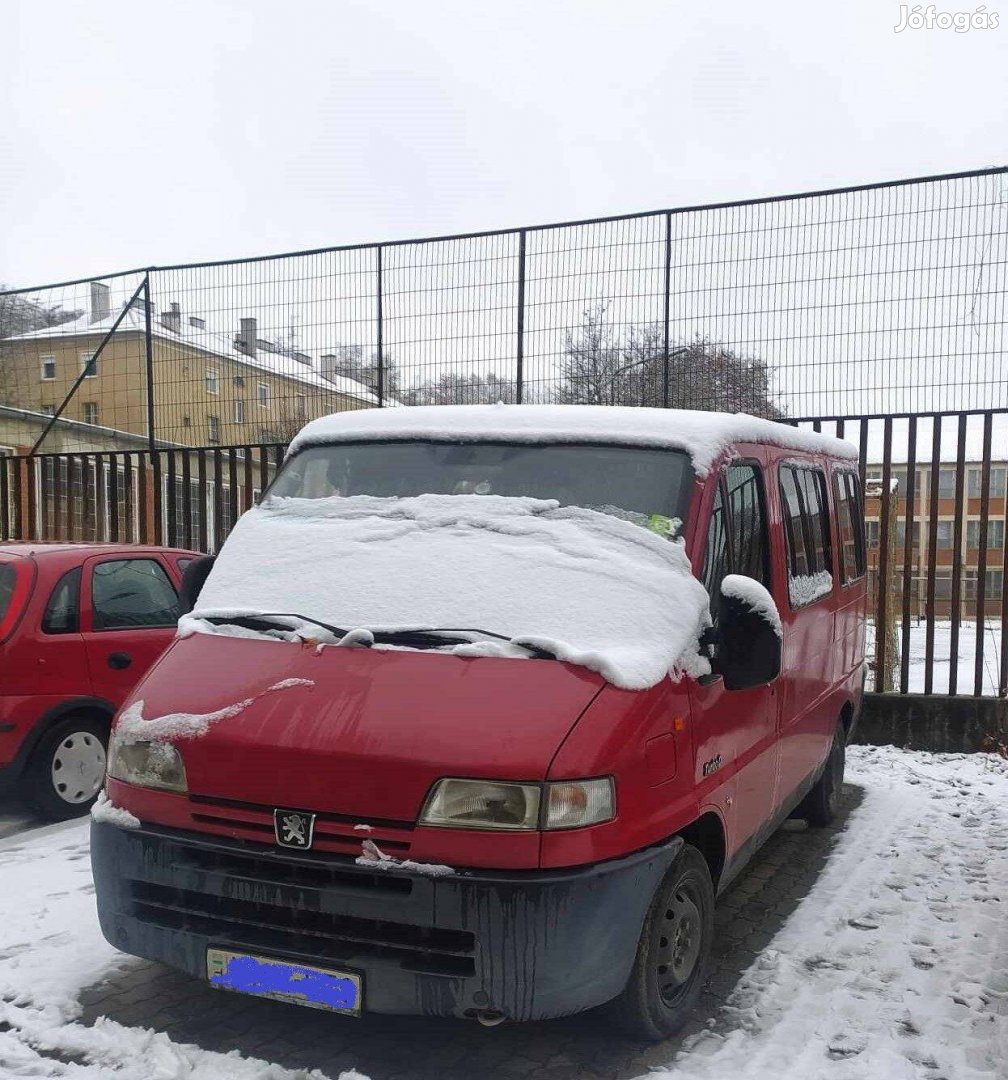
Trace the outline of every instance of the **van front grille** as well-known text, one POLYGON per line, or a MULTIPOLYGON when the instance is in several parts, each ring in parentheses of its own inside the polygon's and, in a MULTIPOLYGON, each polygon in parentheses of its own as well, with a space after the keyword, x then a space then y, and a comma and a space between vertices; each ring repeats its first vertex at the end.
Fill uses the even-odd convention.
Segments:
MULTIPOLYGON (((218 895, 131 879, 127 884, 135 918, 166 929, 185 930, 211 937, 216 943, 251 951, 264 951, 352 965, 355 958, 370 956, 397 960, 403 969, 437 975, 463 977, 475 974, 475 936, 467 931, 431 927, 324 912, 310 902, 315 898, 303 895, 289 903, 218 895)), ((257 881, 248 883, 251 890, 280 900, 284 892, 276 882, 257 881)))

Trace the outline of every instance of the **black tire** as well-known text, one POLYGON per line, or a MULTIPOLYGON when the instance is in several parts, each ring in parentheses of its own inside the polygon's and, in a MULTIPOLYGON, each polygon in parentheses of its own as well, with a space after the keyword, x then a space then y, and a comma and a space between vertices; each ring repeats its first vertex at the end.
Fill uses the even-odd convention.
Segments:
POLYGON ((108 741, 108 723, 90 714, 70 715, 59 721, 45 733, 29 759, 21 779, 21 788, 24 801, 43 818, 54 822, 88 814, 101 789, 108 741))
POLYGON ((603 1007, 613 1024, 629 1035, 655 1041, 674 1035, 685 1024, 706 980, 713 934, 714 890, 707 862, 697 849, 687 844, 682 849, 656 892, 645 921, 632 971, 623 993, 603 1007))
POLYGON ((839 811, 845 766, 846 728, 842 721, 837 727, 829 754, 822 775, 806 796, 795 815, 804 818, 810 826, 825 827, 833 823, 839 811))

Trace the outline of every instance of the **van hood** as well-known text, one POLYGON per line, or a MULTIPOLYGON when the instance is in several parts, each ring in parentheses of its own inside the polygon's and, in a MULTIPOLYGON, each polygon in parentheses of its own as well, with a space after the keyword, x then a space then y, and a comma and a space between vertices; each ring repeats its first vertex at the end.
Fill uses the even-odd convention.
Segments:
POLYGON ((556 661, 457 656, 439 653, 306 645, 198 634, 178 639, 138 687, 119 717, 118 728, 128 737, 173 742, 183 755, 190 794, 269 806, 287 806, 359 818, 363 821, 414 822, 433 782, 445 776, 542 780, 565 737, 606 682, 595 671, 556 661))

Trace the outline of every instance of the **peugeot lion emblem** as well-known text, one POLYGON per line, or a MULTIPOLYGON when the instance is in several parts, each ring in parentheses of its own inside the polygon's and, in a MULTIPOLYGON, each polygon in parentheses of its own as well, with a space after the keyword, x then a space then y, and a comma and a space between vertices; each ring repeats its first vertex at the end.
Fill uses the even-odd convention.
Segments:
POLYGON ((276 841, 278 845, 290 848, 307 849, 312 845, 315 815, 296 811, 278 809, 274 809, 274 827, 276 841))

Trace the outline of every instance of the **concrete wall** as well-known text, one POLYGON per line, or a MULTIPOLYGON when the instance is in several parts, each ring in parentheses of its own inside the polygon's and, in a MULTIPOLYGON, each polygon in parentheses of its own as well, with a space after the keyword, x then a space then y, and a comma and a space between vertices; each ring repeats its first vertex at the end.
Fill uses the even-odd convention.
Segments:
POLYGON ((1008 746, 1008 701, 989 697, 923 695, 867 694, 855 736, 854 742, 876 745, 894 745, 906 748, 942 752, 974 752, 1008 746))

